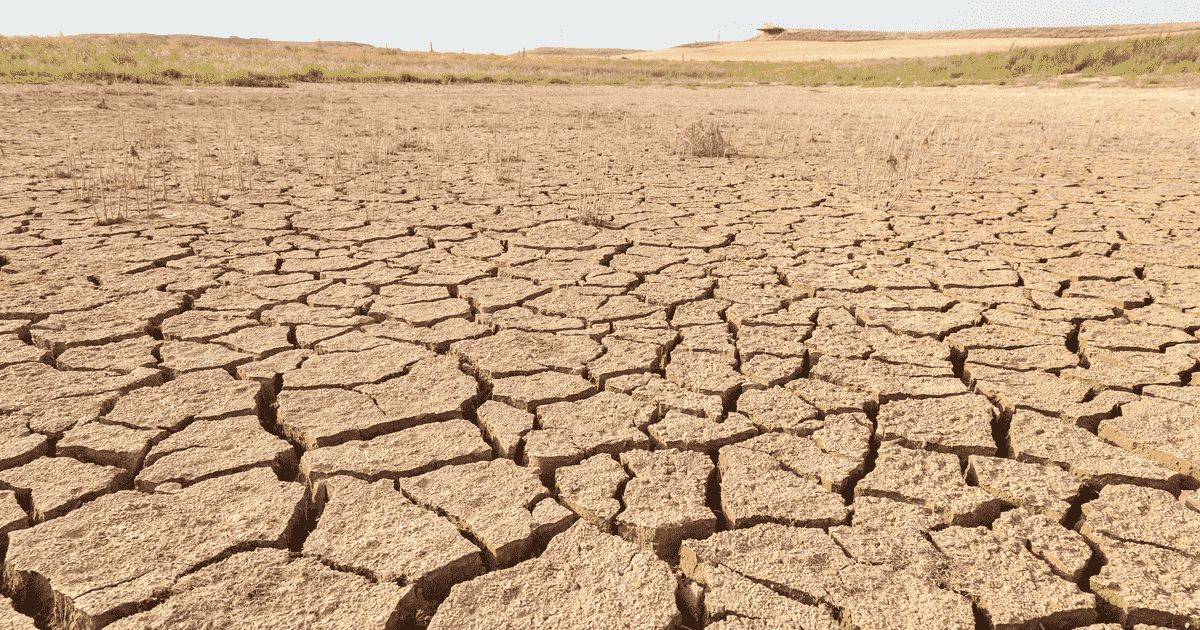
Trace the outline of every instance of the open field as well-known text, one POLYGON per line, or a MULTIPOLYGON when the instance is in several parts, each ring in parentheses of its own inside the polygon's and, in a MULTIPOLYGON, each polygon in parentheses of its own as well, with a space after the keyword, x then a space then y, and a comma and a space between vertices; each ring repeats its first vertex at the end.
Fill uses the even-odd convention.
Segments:
POLYGON ((629 53, 624 56, 632 60, 674 60, 719 61, 802 62, 822 60, 837 62, 855 62, 878 59, 890 59, 914 57, 928 58, 985 53, 1004 53, 1016 49, 1041 48, 1099 41, 1125 42, 1126 37, 1106 38, 1004 38, 904 40, 858 41, 847 42, 755 40, 725 43, 696 49, 681 50, 677 48, 629 53))
POLYGON ((699 43, 655 51, 573 48, 535 48, 508 55, 410 51, 382 48, 350 42, 303 43, 234 38, 225 39, 137 34, 115 36, 89 35, 65 37, 0 37, 0 83, 112 82, 167 85, 216 85, 281 88, 298 83, 456 83, 734 86, 756 83, 797 85, 922 86, 1002 85, 1038 83, 1068 75, 1111 81, 1123 86, 1195 86, 1200 76, 1200 33, 1192 23, 1070 29, 998 29, 994 31, 961 31, 962 38, 934 38, 928 33, 910 33, 911 39, 894 39, 896 33, 798 32, 734 43, 699 43), (820 34, 841 38, 835 41, 811 41, 820 34), (852 37, 871 35, 878 40, 857 40, 852 37))
POLYGON ((679 56, 701 61, 807 62, 821 60, 833 62, 860 62, 872 60, 915 58, 946 58, 990 52, 1010 52, 1017 49, 1060 48, 1074 44, 1091 44, 1185 35, 1200 32, 1200 23, 1188 23, 1060 27, 1008 28, 909 32, 849 31, 806 29, 787 29, 777 33, 763 32, 748 41, 723 42, 698 42, 661 50, 641 51, 627 55, 629 59, 650 59, 673 60, 679 56))
POLYGON ((1197 628, 1200 618, 1200 222, 1200 97, 1194 89, 1138 89, 1080 76, 1073 90, 1032 79, 1024 85, 886 89, 768 85, 718 91, 660 86, 295 83, 288 89, 187 85, 3 84, 0 100, 0 628, 513 628, 955 628, 1197 628))

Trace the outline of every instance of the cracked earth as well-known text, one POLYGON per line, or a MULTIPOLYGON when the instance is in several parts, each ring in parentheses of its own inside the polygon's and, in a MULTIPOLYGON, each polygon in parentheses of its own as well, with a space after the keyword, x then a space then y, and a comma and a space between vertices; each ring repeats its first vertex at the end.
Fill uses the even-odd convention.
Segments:
MULTIPOLYGON (((1194 122, 1177 92, 1091 91, 1108 148, 1084 154, 1042 146, 1026 157, 1015 140, 981 156, 981 174, 969 185, 918 175, 908 196, 890 210, 867 208, 837 176, 871 155, 827 153, 832 179, 806 177, 768 134, 820 114, 811 145, 865 99, 877 115, 892 92, 773 90, 431 88, 204 90, 203 102, 175 87, 108 98, 118 112, 95 109, 96 87, 6 87, 0 96, 8 138, 0 205, 0 628, 399 628, 878 629, 1197 628, 1200 618, 1200 245, 1194 122), (267 167, 250 190, 233 190, 215 206, 180 202, 103 227, 65 181, 35 171, 69 154, 68 136, 97 137, 160 120, 183 147, 189 123, 223 117, 236 103, 267 167), (343 107, 346 129, 370 127, 372 111, 431 129, 447 110, 455 132, 434 185, 427 152, 400 153, 388 186, 314 184, 314 173, 287 169, 277 118, 301 126, 309 103, 315 119, 343 107), (738 157, 682 160, 666 151, 656 120, 688 122, 714 112, 728 122, 738 157), (505 132, 523 144, 522 174, 497 183, 482 152, 497 117, 524 122, 505 132), (573 150, 604 156, 605 204, 598 221, 581 221, 573 150), (1136 150, 1114 132, 1124 118, 1142 119, 1136 150)), ((999 139, 1056 119, 1072 97, 1056 90, 966 89, 900 92, 911 107, 976 113, 989 98, 999 139)))

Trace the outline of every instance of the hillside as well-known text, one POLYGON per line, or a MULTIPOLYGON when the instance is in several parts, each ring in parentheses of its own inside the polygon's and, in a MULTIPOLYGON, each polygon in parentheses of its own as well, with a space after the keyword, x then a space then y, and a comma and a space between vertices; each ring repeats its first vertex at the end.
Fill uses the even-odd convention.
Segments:
POLYGON ((160 35, 145 33, 88 33, 68 36, 72 40, 83 42, 91 41, 105 42, 115 37, 124 39, 136 44, 207 46, 263 47, 280 49, 295 48, 336 48, 363 51, 376 50, 375 46, 356 42, 334 41, 301 42, 297 41, 275 41, 264 38, 245 38, 234 36, 223 38, 199 35, 179 34, 160 35))
POLYGON ((1200 22, 1125 25, 1094 25, 1059 27, 1039 27, 926 31, 896 32, 809 29, 787 29, 776 35, 762 33, 747 41, 802 41, 847 42, 892 40, 971 39, 1027 39, 1031 38, 1068 39, 1099 39, 1131 37, 1169 33, 1175 35, 1200 31, 1200 22))

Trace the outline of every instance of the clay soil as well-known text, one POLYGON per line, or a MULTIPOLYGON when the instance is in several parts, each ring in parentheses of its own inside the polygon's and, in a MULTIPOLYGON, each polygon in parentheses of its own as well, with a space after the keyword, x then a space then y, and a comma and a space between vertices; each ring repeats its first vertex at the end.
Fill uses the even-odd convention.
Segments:
POLYGON ((761 86, 712 91, 677 88, 302 85, 280 90, 80 85, 0 87, 0 627, 23 628, 918 628, 1196 628, 1200 620, 1200 182, 1195 90, 1028 86, 871 90, 761 86), (731 151, 722 157, 690 156, 684 132, 695 121, 717 122, 731 151))

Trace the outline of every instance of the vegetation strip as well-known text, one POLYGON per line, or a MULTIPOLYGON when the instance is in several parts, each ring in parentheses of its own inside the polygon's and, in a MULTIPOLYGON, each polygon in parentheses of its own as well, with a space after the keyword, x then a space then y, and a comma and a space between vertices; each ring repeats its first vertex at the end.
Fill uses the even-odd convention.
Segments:
MULTIPOLYGON (((1013 48, 1006 52, 976 53, 932 59, 897 59, 874 62, 836 63, 826 61, 791 63, 732 61, 638 60, 574 56, 557 51, 552 55, 485 55, 412 51, 335 43, 310 47, 274 46, 254 40, 236 40, 235 45, 224 45, 144 41, 129 36, 89 37, 0 37, 0 83, 112 82, 250 87, 286 87, 290 83, 465 83, 631 85, 660 84, 716 87, 765 82, 791 85, 944 86, 1017 83, 1073 74, 1079 78, 1116 77, 1128 85, 1191 83, 1200 71, 1200 32, 1182 35, 1156 35, 1129 40, 1071 44, 1051 47, 1013 48)), ((625 52, 617 49, 597 49, 597 54, 625 52)), ((1076 79, 1063 79, 1068 86, 1076 79)))

